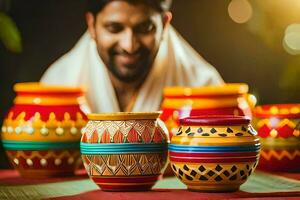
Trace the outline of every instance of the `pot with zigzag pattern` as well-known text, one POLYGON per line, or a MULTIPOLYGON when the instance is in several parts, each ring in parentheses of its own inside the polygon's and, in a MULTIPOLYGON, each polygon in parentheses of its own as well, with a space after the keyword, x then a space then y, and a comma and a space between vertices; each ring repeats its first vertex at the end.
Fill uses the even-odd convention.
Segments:
POLYGON ((255 131, 250 124, 250 118, 239 116, 198 116, 185 118, 180 120, 180 127, 176 135, 173 136, 169 148, 170 161, 174 174, 187 186, 189 190, 215 192, 235 191, 239 189, 240 185, 245 182, 254 170, 258 162, 260 147, 260 143, 255 131))
POLYGON ((272 105, 265 105, 257 106, 254 110, 254 116, 253 125, 256 129, 258 131, 258 135, 262 144, 262 150, 259 164, 258 169, 269 171, 296 172, 300 172, 300 104, 274 104, 272 105))
POLYGON ((80 156, 79 146, 81 135, 81 129, 85 126, 87 119, 85 114, 88 110, 83 95, 83 91, 81 88, 73 87, 46 85, 38 83, 18 83, 13 87, 17 94, 13 104, 3 122, 1 139, 8 158, 14 167, 23 177, 34 178, 38 178, 60 176, 72 175, 77 167, 81 163, 80 156))
POLYGON ((133 191, 150 190, 162 173, 166 165, 167 159, 168 132, 162 121, 158 119, 160 112, 138 113, 124 113, 88 114, 89 121, 82 136, 80 145, 82 157, 86 170, 91 179, 104 191, 133 191))

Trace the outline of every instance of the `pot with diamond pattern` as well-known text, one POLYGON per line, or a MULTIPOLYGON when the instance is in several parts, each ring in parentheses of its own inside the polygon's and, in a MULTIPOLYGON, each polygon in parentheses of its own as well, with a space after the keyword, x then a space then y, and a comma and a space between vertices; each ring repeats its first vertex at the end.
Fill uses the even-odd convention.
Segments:
POLYGON ((235 191, 239 189, 240 185, 245 182, 254 170, 258 162, 260 147, 260 143, 255 131, 250 124, 250 119, 242 116, 198 116, 185 118, 180 120, 180 127, 176 135, 173 136, 169 148, 170 163, 173 171, 178 178, 187 186, 189 190, 215 192, 235 191))
POLYGON ((82 136, 80 147, 83 161, 89 176, 103 191, 133 191, 150 190, 162 173, 166 165, 167 159, 168 132, 162 121, 158 119, 160 112, 139 113, 125 112, 120 113, 88 114, 89 121, 82 136))

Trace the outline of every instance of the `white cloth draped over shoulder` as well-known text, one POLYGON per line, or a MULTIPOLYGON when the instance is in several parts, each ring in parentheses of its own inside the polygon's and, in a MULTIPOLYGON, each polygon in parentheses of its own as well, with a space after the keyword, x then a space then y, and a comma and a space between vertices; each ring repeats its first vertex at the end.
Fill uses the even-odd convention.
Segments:
MULTIPOLYGON (((201 57, 176 31, 171 25, 163 32, 165 34, 152 68, 145 81, 142 85, 137 95, 136 100, 133 106, 132 111, 136 112, 160 110, 160 106, 163 96, 163 88, 167 86, 189 86, 194 87, 208 85, 216 85, 224 82, 216 70, 201 57)), ((41 83, 49 84, 73 86, 81 86, 86 88, 86 97, 92 112, 119 112, 120 110, 116 95, 107 70, 97 51, 95 43, 87 31, 72 49, 48 68, 41 79, 41 83)))

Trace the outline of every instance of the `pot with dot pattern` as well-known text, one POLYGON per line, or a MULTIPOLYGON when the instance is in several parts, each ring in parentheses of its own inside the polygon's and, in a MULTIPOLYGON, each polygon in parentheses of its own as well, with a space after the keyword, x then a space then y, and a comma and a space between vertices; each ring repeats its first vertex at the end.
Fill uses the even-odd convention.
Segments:
POLYGON ((38 83, 18 83, 13 87, 17 94, 13 104, 3 122, 1 137, 4 148, 9 159, 12 164, 19 172, 23 177, 36 178, 59 176, 64 176, 74 174, 75 169, 81 162, 80 157, 79 144, 81 136, 81 129, 85 126, 87 119, 85 113, 88 109, 84 100, 82 89, 73 87, 57 86, 51 86, 38 83))
POLYGON ((243 116, 196 116, 185 118, 180 120, 180 127, 176 135, 173 136, 169 148, 169 152, 171 167, 176 176, 187 186, 189 190, 215 192, 235 191, 239 189, 240 185, 245 182, 254 170, 258 162, 260 147, 260 143, 255 131, 250 124, 250 119, 243 116))

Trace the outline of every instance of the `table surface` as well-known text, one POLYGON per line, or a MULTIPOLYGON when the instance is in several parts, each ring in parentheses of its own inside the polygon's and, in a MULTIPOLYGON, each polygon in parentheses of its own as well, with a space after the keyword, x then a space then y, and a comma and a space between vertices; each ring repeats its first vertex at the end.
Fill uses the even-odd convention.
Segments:
POLYGON ((239 191, 228 193, 213 193, 193 192, 186 190, 186 186, 180 182, 176 177, 167 177, 160 180, 158 182, 151 191, 145 192, 103 192, 88 178, 84 170, 80 170, 76 172, 76 176, 70 177, 65 177, 46 179, 25 179, 20 177, 17 171, 13 170, 0 170, 0 200, 11 200, 16 199, 20 200, 25 199, 54 199, 58 200, 69 199, 75 200, 80 199, 87 199, 91 200, 96 199, 103 199, 108 200, 119 199, 130 200, 134 199, 141 200, 156 199, 154 200, 165 199, 188 200, 201 199, 251 199, 300 199, 300 173, 281 173, 273 174, 257 171, 253 174, 246 183, 242 185, 239 191))

